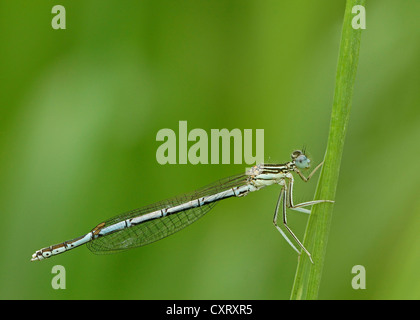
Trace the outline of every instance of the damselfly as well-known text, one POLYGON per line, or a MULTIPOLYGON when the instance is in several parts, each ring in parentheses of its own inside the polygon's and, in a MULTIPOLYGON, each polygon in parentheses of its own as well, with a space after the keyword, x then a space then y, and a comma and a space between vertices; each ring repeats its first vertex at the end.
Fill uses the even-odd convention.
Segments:
POLYGON ((97 254, 104 254, 122 251, 154 242, 174 233, 193 223, 213 208, 218 201, 232 197, 241 197, 270 185, 278 184, 282 187, 275 210, 273 221, 276 228, 296 252, 300 252, 277 223, 279 207, 282 207, 282 218, 284 227, 300 247, 311 259, 311 255, 296 236, 287 224, 286 208, 310 214, 310 210, 303 208, 324 202, 334 202, 330 200, 317 200, 293 204, 293 188, 294 180, 292 172, 296 173, 306 183, 320 167, 321 163, 306 177, 299 170, 309 168, 310 160, 303 151, 297 150, 291 154, 291 161, 283 164, 262 164, 251 167, 245 173, 224 179, 188 194, 163 201, 122 214, 98 224, 93 230, 83 236, 38 250, 32 256, 31 261, 42 260, 86 244, 91 251, 97 254))

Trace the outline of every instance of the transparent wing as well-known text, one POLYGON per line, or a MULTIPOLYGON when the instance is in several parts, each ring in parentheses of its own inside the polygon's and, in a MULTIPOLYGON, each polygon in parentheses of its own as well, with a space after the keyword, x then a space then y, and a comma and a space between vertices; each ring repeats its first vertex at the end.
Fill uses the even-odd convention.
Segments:
MULTIPOLYGON (((120 230, 93 240, 87 244, 88 248, 93 252, 97 254, 106 254, 125 250, 145 245, 161 239, 170 235, 184 228, 197 220, 204 215, 215 206, 217 202, 212 202, 199 207, 192 208, 181 212, 156 219, 147 221, 131 227, 120 230)), ((235 187, 247 184, 248 175, 242 174, 235 176, 224 179, 188 194, 163 201, 147 206, 119 215, 104 222, 106 227, 122 221, 147 214, 152 212, 182 204, 189 201, 217 193, 235 187)))

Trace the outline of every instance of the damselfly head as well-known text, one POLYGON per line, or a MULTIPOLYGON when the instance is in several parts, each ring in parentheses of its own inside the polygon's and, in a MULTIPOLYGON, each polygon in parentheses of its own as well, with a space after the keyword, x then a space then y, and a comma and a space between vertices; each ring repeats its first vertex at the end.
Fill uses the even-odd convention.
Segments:
POLYGON ((295 150, 291 155, 291 157, 294 162, 299 169, 303 169, 311 167, 310 166, 310 159, 300 150, 295 150))

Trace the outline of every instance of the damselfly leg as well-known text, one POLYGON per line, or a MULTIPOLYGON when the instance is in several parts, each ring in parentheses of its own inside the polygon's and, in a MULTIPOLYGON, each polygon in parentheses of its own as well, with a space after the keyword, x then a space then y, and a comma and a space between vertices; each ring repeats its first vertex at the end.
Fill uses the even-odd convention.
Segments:
MULTIPOLYGON (((286 229, 301 248, 308 256, 313 264, 313 261, 311 255, 307 249, 303 245, 287 224, 287 208, 309 214, 312 212, 304 207, 327 202, 334 203, 334 201, 328 200, 316 200, 304 202, 297 204, 293 204, 293 188, 294 180, 293 176, 290 174, 285 177, 289 181, 287 182, 283 180, 281 183, 282 187, 277 203, 274 216, 273 222, 277 229, 291 246, 292 248, 300 254, 300 253, 292 243, 286 235, 280 228, 277 223, 278 211, 282 201, 282 210, 283 224, 286 229)), ((311 173, 308 177, 305 177, 296 167, 294 171, 301 177, 303 181, 308 182, 315 172, 323 165, 322 161, 311 173)))
MULTIPOLYGON (((291 241, 283 231, 277 224, 278 212, 279 207, 282 202, 282 198, 284 197, 284 193, 282 188, 276 206, 275 213, 273 219, 273 223, 276 228, 280 233, 283 237, 294 250, 299 254, 300 254, 300 252, 291 241)), ((286 201, 283 201, 283 205, 285 202, 286 201)))

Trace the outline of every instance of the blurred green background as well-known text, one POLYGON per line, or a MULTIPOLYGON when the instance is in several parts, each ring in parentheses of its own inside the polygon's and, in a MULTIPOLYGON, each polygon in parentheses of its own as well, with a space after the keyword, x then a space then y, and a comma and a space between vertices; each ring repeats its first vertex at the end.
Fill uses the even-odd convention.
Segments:
MULTIPOLYGON (((113 255, 97 256, 84 247, 41 262, 30 263, 31 254, 37 249, 85 234, 102 221, 119 213, 190 191, 224 177, 242 172, 247 165, 159 165, 156 160, 156 133, 164 127, 177 131, 179 120, 187 120, 189 129, 254 129, 265 129, 265 162, 288 162, 292 150, 305 144, 315 163, 321 161, 325 151, 345 1, 196 1, 115 1, 12 1, 0 0, 0 299, 289 299, 298 257, 273 227, 272 218, 280 187, 272 187, 241 199, 229 199, 219 204, 202 219, 177 234, 148 246, 113 255), (66 7, 67 30, 53 30, 51 9, 56 3, 66 7), (66 270, 66 290, 52 290, 53 265, 63 265, 66 270)), ((420 202, 418 165, 420 133, 420 36, 420 1, 371 0, 367 4, 367 28, 363 33, 352 109, 319 299, 419 299, 420 202), (363 265, 366 269, 366 290, 354 290, 351 285, 353 265, 363 265)), ((295 193, 296 202, 312 199, 316 181, 307 184, 297 181, 295 193)), ((291 212, 288 219, 295 232, 302 238, 307 219, 305 215, 291 212)))

